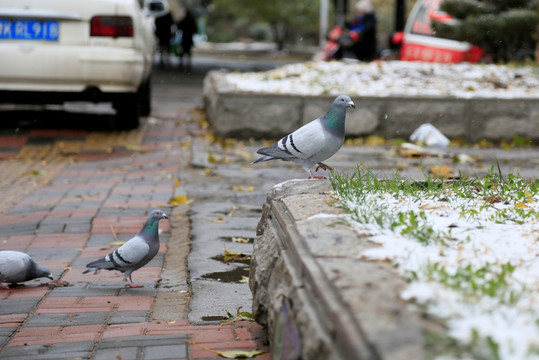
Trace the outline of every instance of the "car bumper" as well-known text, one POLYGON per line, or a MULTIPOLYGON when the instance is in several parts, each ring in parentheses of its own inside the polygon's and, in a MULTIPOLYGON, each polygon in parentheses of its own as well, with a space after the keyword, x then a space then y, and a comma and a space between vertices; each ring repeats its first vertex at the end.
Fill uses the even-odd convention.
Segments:
POLYGON ((0 91, 49 92, 79 93, 87 91, 107 93, 125 93, 136 92, 148 73, 151 65, 146 63, 142 52, 127 48, 93 47, 89 51, 88 47, 74 47, 54 48, 47 46, 0 44, 0 91))

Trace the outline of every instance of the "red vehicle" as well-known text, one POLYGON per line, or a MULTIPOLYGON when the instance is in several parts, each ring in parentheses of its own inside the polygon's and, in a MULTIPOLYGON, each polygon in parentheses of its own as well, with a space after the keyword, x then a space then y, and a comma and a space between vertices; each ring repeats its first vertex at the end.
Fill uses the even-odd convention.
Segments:
POLYGON ((442 0, 418 0, 414 6, 406 23, 404 33, 396 33, 393 42, 400 42, 401 46, 398 60, 448 63, 467 62, 476 63, 482 58, 483 50, 479 47, 469 43, 436 37, 431 26, 433 20, 450 23, 456 21, 446 13, 439 10, 439 6, 442 0))

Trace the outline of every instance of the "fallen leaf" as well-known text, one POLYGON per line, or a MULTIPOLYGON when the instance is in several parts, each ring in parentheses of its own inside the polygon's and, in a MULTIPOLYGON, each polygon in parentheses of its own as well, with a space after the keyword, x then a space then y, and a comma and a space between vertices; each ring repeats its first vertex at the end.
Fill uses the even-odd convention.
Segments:
POLYGON ((242 243, 251 243, 252 241, 252 239, 239 237, 231 237, 231 241, 233 242, 242 243))
POLYGON ((188 199, 186 195, 177 195, 179 196, 171 197, 170 198, 168 204, 171 206, 175 207, 176 206, 188 204, 192 203, 195 200, 189 199, 188 199))
POLYGON ((178 178, 176 178, 173 185, 174 188, 178 187, 180 184, 180 179, 178 178))
POLYGON ((227 350, 225 351, 220 351, 217 353, 221 356, 225 358, 232 359, 253 358, 254 357, 265 353, 265 351, 259 350, 227 350))
POLYGON ((521 209, 524 208, 528 208, 530 207, 523 202, 518 202, 516 203, 515 203, 514 207, 517 208, 521 209))
POLYGON ((250 260, 251 257, 242 253, 235 253, 231 252, 226 249, 224 249, 224 262, 237 261, 246 261, 250 260))
POLYGON ((496 194, 490 196, 486 201, 491 204, 502 202, 504 201, 504 200, 500 194, 496 193, 496 194))
POLYGON ((121 241, 117 240, 119 241, 114 241, 109 243, 110 246, 120 246, 124 244, 125 242, 126 241, 121 241))
POLYGON ((426 150, 423 148, 419 146, 413 144, 407 143, 402 143, 398 148, 398 152, 401 157, 414 158, 420 158, 424 157, 428 155, 426 150))
POLYGON ((252 358, 259 355, 263 354, 267 351, 257 350, 231 350, 217 351, 204 346, 198 344, 186 339, 185 342, 204 350, 217 354, 225 358, 231 359, 252 358))
POLYGON ((429 168, 429 170, 433 177, 437 178, 442 177, 442 178, 447 180, 452 179, 459 179, 460 175, 459 171, 451 167, 444 165, 434 165, 429 168))
POLYGON ((60 287, 64 287, 71 286, 67 281, 61 280, 55 280, 45 283, 46 286, 50 288, 60 287))
POLYGON ((242 276, 241 280, 238 282, 243 283, 249 283, 249 277, 243 276, 242 276))

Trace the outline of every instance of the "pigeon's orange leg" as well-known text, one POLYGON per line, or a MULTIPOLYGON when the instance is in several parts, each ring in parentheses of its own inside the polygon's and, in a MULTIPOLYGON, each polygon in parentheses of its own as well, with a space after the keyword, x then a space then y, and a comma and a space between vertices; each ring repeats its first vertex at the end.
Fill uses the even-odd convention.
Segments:
POLYGON ((128 283, 130 284, 128 284, 130 288, 141 288, 144 286, 142 285, 137 285, 133 284, 131 277, 131 274, 128 278, 128 283))
POLYGON ((312 171, 310 171, 309 170, 310 174, 308 178, 309 179, 324 179, 326 178, 322 176, 318 176, 314 175, 312 171))

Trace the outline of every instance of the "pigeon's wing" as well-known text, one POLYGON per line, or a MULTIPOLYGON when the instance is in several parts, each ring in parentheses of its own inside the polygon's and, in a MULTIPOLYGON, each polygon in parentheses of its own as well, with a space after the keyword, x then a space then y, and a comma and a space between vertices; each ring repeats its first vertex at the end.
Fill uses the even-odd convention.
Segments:
POLYGON ((0 263, 0 281, 17 283, 25 281, 26 274, 30 263, 31 259, 27 254, 19 252, 11 251, 6 251, 1 254, 0 263))
POLYGON ((310 158, 319 152, 325 145, 326 140, 323 127, 319 119, 317 119, 301 127, 289 135, 281 139, 277 144, 279 148, 290 153, 295 157, 301 159, 306 159, 310 158))
POLYGON ((150 248, 147 242, 141 237, 137 235, 124 244, 118 249, 110 255, 113 255, 115 261, 123 267, 134 267, 144 259, 148 255, 150 248))
MULTIPOLYGON (((298 159, 308 159, 319 151, 324 145, 325 138, 323 131, 324 131, 319 119, 317 119, 303 126, 292 133, 284 137, 274 144, 272 146, 260 149, 256 152, 259 154, 268 156, 272 158, 287 160, 298 159)), ((264 157, 262 160, 267 160, 264 157)))
POLYGON ((119 248, 101 259, 87 264, 87 269, 84 273, 98 269, 117 270, 125 271, 126 269, 135 268, 148 254, 150 247, 143 238, 137 235, 129 240, 119 248))

